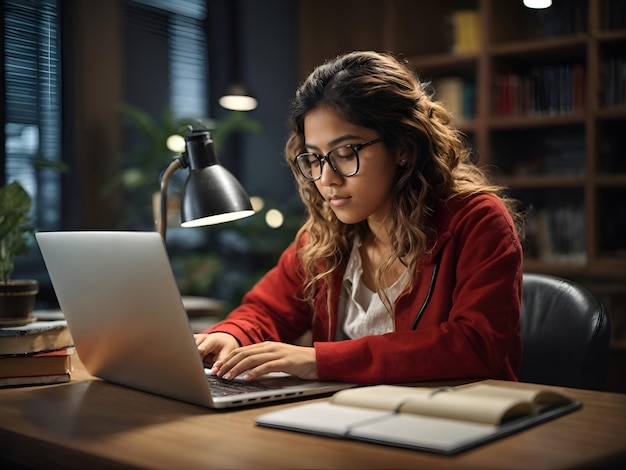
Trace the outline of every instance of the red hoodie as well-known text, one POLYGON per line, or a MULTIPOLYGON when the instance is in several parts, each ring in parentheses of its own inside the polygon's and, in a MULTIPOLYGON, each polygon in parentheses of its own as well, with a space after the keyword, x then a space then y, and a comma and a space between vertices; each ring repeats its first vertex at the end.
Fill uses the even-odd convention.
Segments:
POLYGON ((315 301, 317 315, 301 299, 303 286, 296 249, 293 244, 284 251, 276 267, 269 271, 243 299, 241 304, 224 320, 205 332, 226 332, 236 337, 242 346, 270 339, 291 342, 311 329, 319 379, 364 384, 395 383, 450 379, 485 378, 515 380, 521 362, 521 340, 519 328, 522 276, 522 250, 511 217, 498 199, 490 194, 464 197, 456 197, 439 207, 435 215, 438 229, 438 239, 434 253, 421 257, 414 275, 414 287, 410 292, 406 289, 395 302, 395 332, 342 341, 334 341, 337 325, 337 310, 344 268, 335 273, 332 279, 332 310, 328 316, 326 304, 326 289, 321 285, 315 301), (420 310, 424 310, 414 330, 411 326, 420 310), (433 282, 433 272, 437 263, 438 269, 433 282))

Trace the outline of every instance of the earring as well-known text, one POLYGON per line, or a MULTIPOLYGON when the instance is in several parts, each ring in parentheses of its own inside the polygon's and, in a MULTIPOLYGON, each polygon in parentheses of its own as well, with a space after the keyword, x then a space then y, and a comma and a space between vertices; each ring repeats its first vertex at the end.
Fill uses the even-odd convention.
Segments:
POLYGON ((407 160, 405 159, 404 159, 400 161, 399 164, 401 166, 405 166, 407 164, 407 160))

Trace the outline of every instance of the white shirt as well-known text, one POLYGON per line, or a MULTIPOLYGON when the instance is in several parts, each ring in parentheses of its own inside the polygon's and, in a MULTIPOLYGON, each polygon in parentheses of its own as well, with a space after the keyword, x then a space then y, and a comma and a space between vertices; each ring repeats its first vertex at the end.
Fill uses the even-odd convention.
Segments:
MULTIPOLYGON (((392 318, 386 309, 379 295, 365 286, 361 280, 363 271, 361 258, 359 249, 361 245, 360 240, 355 240, 343 279, 342 288, 339 304, 339 319, 336 340, 354 339, 369 335, 379 335, 393 331, 394 327, 392 318)), ((391 303, 393 304, 408 282, 408 273, 406 269, 392 286, 388 287, 385 291, 391 303)))

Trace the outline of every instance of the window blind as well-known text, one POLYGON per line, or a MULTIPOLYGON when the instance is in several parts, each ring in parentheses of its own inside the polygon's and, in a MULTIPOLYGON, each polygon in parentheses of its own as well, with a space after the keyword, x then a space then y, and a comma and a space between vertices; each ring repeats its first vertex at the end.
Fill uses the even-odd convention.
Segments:
POLYGON ((142 4, 168 13, 167 31, 160 31, 168 36, 169 52, 170 86, 170 102, 175 118, 199 118, 208 116, 208 73, 209 69, 205 27, 204 23, 207 15, 206 0, 132 0, 137 4, 142 4))
POLYGON ((33 198, 33 211, 36 228, 50 230, 58 228, 60 217, 60 174, 56 171, 45 167, 40 163, 60 161, 61 134, 59 30, 58 6, 56 0, 4 0, 4 83, 5 95, 4 104, 5 152, 4 171, 6 182, 19 181, 33 198))

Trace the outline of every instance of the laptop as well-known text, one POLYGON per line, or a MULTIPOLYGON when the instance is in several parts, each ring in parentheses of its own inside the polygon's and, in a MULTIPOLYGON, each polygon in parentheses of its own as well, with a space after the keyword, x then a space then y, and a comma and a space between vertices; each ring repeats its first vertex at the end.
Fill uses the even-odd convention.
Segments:
POLYGON ((225 381, 211 374, 202 363, 162 238, 158 232, 91 231, 35 233, 61 309, 67 321, 79 356, 89 373, 112 383, 210 408, 227 408, 301 397, 328 394, 354 385, 345 383, 308 381, 284 374, 272 374, 251 382, 240 380, 225 381))

